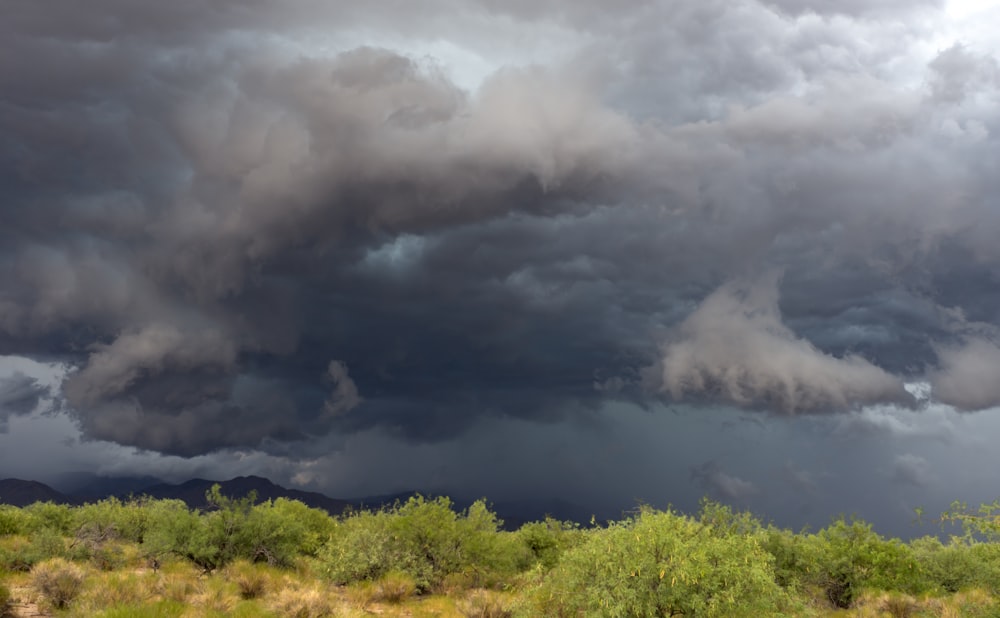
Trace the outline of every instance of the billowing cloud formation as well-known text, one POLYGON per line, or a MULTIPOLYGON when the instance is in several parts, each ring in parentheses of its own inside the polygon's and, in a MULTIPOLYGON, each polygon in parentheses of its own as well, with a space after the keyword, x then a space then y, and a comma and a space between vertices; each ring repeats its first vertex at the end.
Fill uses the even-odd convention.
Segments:
POLYGON ((963 410, 978 410, 1000 406, 1000 346, 989 340, 974 338, 956 346, 942 346, 938 351, 940 367, 930 374, 930 378, 935 398, 943 402, 963 410))
POLYGON ((343 362, 334 360, 329 363, 328 374, 334 385, 334 391, 325 403, 325 410, 327 414, 334 416, 344 413, 358 406, 363 400, 359 393, 356 385, 350 377, 346 366, 343 362))
POLYGON ((85 437, 186 457, 234 448, 302 458, 347 436, 375 430, 414 444, 454 439, 487 418, 542 422, 587 416, 610 399, 649 398, 634 388, 645 367, 659 363, 660 396, 790 412, 847 409, 874 402, 906 402, 902 381, 928 378, 940 400, 971 410, 996 404, 992 344, 953 346, 964 335, 953 316, 997 327, 997 158, 999 81, 993 40, 937 2, 688 1, 511 3, 505 2, 292 2, 88 2, 86 12, 68 4, 14 0, 0 30, 0 333, 0 353, 57 360, 73 367, 62 387, 68 410, 85 437), (784 270, 779 312, 777 282, 725 283, 768 268, 784 270))
POLYGON ((778 276, 771 275, 756 280, 727 283, 711 295, 678 327, 677 338, 665 347, 662 362, 662 389, 676 399, 689 395, 704 395, 740 405, 760 405, 790 413, 805 411, 842 410, 861 404, 885 401, 905 401, 909 398, 901 381, 858 356, 835 358, 822 352, 809 342, 798 337, 782 323, 778 302, 778 276))

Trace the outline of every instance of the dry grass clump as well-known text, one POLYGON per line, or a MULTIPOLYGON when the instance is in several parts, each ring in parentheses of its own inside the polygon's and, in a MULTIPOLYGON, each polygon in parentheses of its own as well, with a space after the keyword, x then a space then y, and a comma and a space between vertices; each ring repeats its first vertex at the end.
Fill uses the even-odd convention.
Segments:
POLYGON ((148 602, 158 595, 158 583, 155 579, 144 574, 120 571, 95 573, 88 578, 88 584, 74 604, 79 612, 88 611, 95 613, 99 610, 117 606, 138 605, 148 602))
POLYGON ((394 571, 387 574, 373 585, 373 599, 378 602, 397 604, 414 595, 416 591, 416 583, 412 577, 404 573, 394 571))
POLYGON ((242 599, 247 600, 263 597, 272 586, 272 577, 269 571, 265 567, 253 564, 245 560, 241 560, 228 565, 224 571, 225 578, 236 585, 242 599))
POLYGON ((38 564, 34 566, 31 572, 33 586, 46 602, 56 609, 62 609, 68 606, 80 593, 84 586, 85 573, 83 569, 61 558, 54 558, 38 564))
POLYGON ((2 582, 0 582, 0 618, 6 618, 11 615, 11 609, 12 595, 10 589, 2 582))
POLYGON ((506 595, 488 590, 475 590, 458 602, 458 609, 465 618, 513 618, 515 611, 513 603, 506 595))
POLYGON ((324 618, 334 615, 335 608, 328 592, 319 585, 303 585, 286 578, 284 584, 278 593, 268 598, 267 605, 270 610, 281 616, 289 618, 324 618))
POLYGON ((240 600, 236 587, 226 580, 216 577, 210 577, 201 581, 197 592, 188 598, 188 604, 213 612, 223 614, 229 614, 240 600))

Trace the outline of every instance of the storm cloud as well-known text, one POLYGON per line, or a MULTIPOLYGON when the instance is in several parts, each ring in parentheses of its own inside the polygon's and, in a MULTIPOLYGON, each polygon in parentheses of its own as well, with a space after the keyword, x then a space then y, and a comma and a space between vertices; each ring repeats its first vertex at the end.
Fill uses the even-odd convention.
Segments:
MULTIPOLYGON (((1000 23, 998 8, 928 0, 871 2, 794 0, 579 2, 245 2, 64 2, 7 1, 0 33, 0 356, 59 364, 60 383, 50 388, 13 373, 0 386, 0 422, 39 422, 33 411, 49 394, 80 440, 182 459, 247 457, 320 487, 335 474, 325 456, 370 438, 390 461, 395 449, 452 448, 496 423, 526 433, 602 424, 619 405, 696 414, 753 414, 769 423, 828 423, 834 437, 876 434, 911 440, 933 432, 958 440, 954 410, 987 415, 1000 404, 1000 252, 997 248, 1000 66, 990 24, 1000 23)), ((766 483, 725 473, 708 452, 694 452, 680 467, 692 475, 679 480, 726 498, 768 500, 766 483)), ((886 465, 897 485, 921 486, 916 454, 901 453, 886 465)), ((785 483, 817 488, 817 471, 785 459, 785 483)))

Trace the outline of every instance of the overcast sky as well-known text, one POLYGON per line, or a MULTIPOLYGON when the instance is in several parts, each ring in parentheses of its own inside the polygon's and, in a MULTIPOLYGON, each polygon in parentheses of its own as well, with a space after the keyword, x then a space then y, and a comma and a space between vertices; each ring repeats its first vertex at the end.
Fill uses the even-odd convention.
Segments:
POLYGON ((67 472, 183 478, 263 474, 274 481, 345 497, 416 489, 508 501, 562 500, 609 517, 641 501, 690 509, 706 494, 790 526, 823 526, 836 512, 859 513, 890 534, 909 534, 914 506, 940 512, 951 500, 984 501, 1000 497, 994 474, 1000 461, 1000 63, 1000 4, 981 0, 418 1, 120 0, 0 0, 0 476, 56 481, 67 472))

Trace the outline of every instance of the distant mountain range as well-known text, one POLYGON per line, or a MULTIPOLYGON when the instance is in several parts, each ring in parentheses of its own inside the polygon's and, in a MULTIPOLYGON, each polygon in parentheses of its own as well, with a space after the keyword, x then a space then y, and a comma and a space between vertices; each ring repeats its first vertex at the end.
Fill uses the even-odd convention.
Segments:
POLYGON ((313 508, 320 508, 334 515, 341 513, 353 503, 343 500, 337 500, 319 493, 285 488, 275 484, 265 478, 254 476, 243 476, 224 481, 215 481, 203 479, 192 479, 180 484, 167 484, 152 478, 153 484, 137 488, 133 479, 108 480, 102 485, 88 484, 71 493, 64 493, 40 482, 15 479, 0 480, 0 504, 8 504, 21 507, 37 502, 49 501, 54 503, 76 505, 94 501, 113 496, 125 498, 131 495, 144 495, 160 499, 180 499, 193 508, 206 508, 205 494, 217 482, 223 495, 234 497, 244 497, 252 491, 256 492, 258 501, 272 500, 281 497, 298 500, 313 508))
MULTIPOLYGON (((206 492, 217 482, 223 495, 239 498, 256 491, 258 501, 272 500, 281 497, 298 500, 311 507, 323 509, 332 515, 342 514, 346 509, 375 509, 405 501, 419 492, 403 492, 351 500, 335 499, 320 493, 284 488, 263 477, 243 476, 223 481, 192 479, 179 484, 168 484, 152 477, 130 478, 82 477, 63 479, 60 484, 65 491, 59 491, 43 483, 12 478, 0 480, 0 503, 22 507, 37 502, 53 502, 59 504, 79 505, 114 496, 121 498, 144 495, 159 499, 180 499, 191 508, 204 508, 208 506, 205 498, 206 492)), ((579 506, 561 501, 551 500, 543 502, 530 501, 499 503, 491 503, 491 508, 504 522, 506 528, 514 529, 526 522, 543 519, 547 514, 560 519, 587 523, 592 515, 579 506)), ((466 509, 473 500, 455 498, 455 509, 466 509)))

